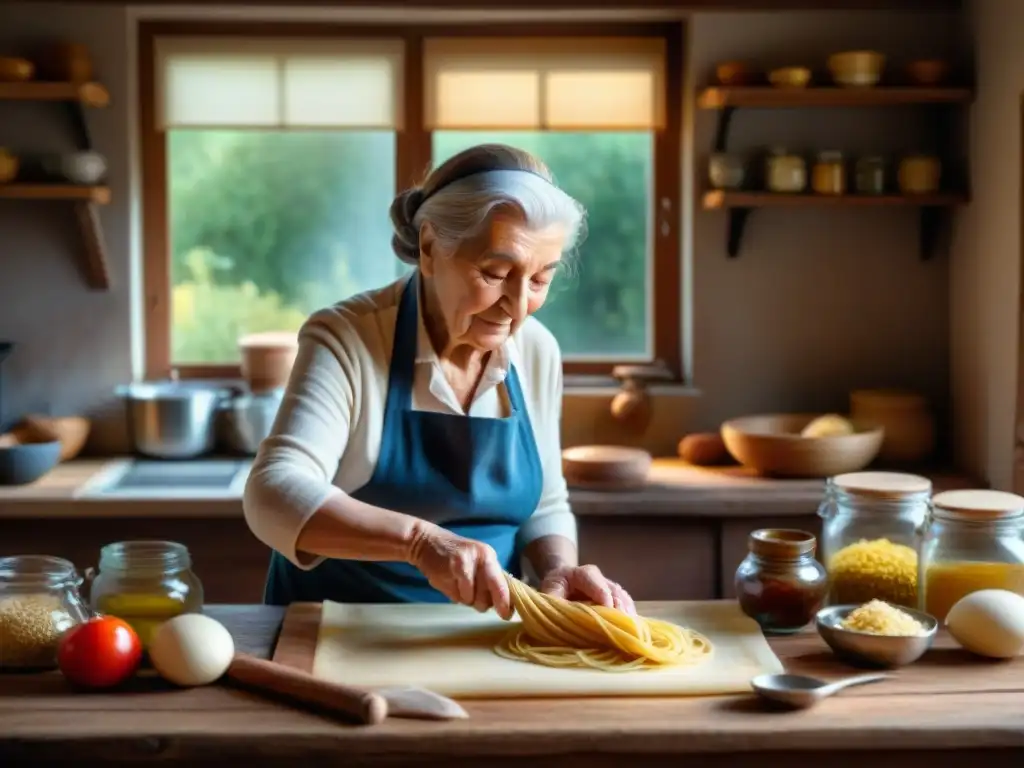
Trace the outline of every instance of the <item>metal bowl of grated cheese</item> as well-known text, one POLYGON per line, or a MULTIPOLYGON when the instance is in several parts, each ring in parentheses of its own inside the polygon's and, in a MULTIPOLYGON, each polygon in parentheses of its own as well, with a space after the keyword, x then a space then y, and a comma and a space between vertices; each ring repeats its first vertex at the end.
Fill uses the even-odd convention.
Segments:
POLYGON ((907 665, 917 661, 932 646, 939 622, 929 614, 876 600, 861 605, 835 605, 820 610, 816 617, 816 629, 835 654, 852 663, 887 668, 907 665))

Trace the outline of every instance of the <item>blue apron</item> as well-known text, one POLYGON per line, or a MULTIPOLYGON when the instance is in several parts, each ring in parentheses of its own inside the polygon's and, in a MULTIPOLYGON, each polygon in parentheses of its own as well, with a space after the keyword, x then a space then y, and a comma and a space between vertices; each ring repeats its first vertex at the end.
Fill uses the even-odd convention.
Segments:
MULTIPOLYGON (((518 529, 536 510, 542 491, 542 467, 516 369, 510 365, 505 384, 511 408, 508 418, 483 418, 412 410, 412 395, 418 336, 418 278, 414 276, 404 289, 398 310, 378 462, 368 483, 350 495, 372 505, 434 521, 454 533, 492 546, 502 567, 519 577, 520 554, 516 545, 518 529)), ((444 603, 450 600, 431 586, 419 570, 407 563, 327 559, 310 571, 299 569, 278 552, 272 554, 263 602, 274 605, 327 600, 348 603, 444 603)))

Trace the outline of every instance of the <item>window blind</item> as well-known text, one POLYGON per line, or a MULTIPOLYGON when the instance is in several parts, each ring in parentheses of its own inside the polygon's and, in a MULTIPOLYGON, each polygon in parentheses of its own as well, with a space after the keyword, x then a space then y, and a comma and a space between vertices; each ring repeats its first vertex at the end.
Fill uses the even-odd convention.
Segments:
POLYGON ((401 95, 404 47, 401 40, 264 39, 212 37, 202 38, 169 37, 156 40, 157 128, 161 130, 180 128, 290 128, 375 129, 400 130, 403 124, 401 95))
POLYGON ((548 130, 579 131, 656 130, 665 126, 665 41, 659 38, 428 38, 424 43, 425 115, 427 130, 548 130))

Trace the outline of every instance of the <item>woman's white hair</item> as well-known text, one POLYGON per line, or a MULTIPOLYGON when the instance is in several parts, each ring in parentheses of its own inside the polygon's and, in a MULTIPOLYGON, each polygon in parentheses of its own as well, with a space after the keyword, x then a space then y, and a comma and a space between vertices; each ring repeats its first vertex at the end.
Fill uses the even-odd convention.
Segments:
POLYGON ((394 199, 390 211, 394 232, 391 245, 398 258, 415 266, 420 256, 419 234, 423 223, 430 223, 442 248, 455 249, 464 242, 479 235, 495 211, 502 209, 517 210, 532 231, 560 224, 566 231, 565 251, 573 250, 585 237, 585 209, 581 204, 558 187, 544 164, 528 152, 501 144, 486 144, 470 148, 454 156, 432 173, 421 186, 405 190, 394 199))

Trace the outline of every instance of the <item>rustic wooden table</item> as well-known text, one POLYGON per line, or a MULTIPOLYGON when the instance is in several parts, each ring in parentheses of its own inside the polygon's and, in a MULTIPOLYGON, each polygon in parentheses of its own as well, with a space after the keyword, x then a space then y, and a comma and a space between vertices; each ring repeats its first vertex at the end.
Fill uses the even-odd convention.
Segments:
MULTIPOLYGON (((1024 765, 1024 659, 1002 664, 969 661, 943 637, 934 651, 891 681, 857 688, 803 713, 772 710, 746 696, 676 699, 484 701, 464 703, 471 719, 446 724, 394 719, 375 727, 351 726, 225 685, 178 691, 152 678, 139 678, 127 691, 99 694, 71 693, 59 674, 0 676, 0 765, 97 761, 221 766, 235 758, 250 768, 267 765, 332 764, 351 766, 544 766, 601 768, 605 766, 782 766, 798 760, 835 768, 984 766, 990 768, 1024 765)), ((240 650, 269 657, 284 615, 280 609, 261 606, 212 606, 207 610, 232 630, 240 650)), ((770 641, 790 670, 832 678, 852 671, 837 664, 814 634, 770 641)))

